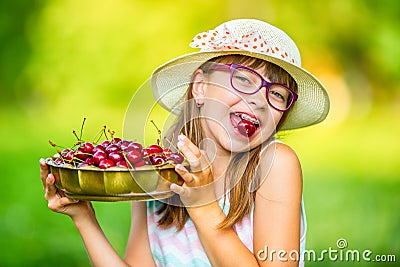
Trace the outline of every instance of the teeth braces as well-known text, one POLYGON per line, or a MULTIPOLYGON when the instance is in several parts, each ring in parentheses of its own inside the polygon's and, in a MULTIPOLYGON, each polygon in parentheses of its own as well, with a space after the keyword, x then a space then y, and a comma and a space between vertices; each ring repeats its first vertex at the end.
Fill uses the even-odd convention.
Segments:
POLYGON ((259 125, 259 121, 256 119, 246 114, 242 113, 237 113, 236 111, 235 115, 241 117, 241 119, 243 119, 251 122, 256 125, 259 125))

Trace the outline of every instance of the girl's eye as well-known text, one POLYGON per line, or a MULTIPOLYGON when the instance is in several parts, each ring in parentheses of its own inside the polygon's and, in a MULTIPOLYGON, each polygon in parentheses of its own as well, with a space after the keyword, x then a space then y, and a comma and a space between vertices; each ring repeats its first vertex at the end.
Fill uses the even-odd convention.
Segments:
POLYGON ((279 101, 284 102, 286 101, 286 97, 280 92, 276 90, 270 90, 269 93, 270 97, 271 97, 275 100, 279 101))
POLYGON ((240 84, 247 85, 245 84, 249 85, 253 84, 249 78, 244 75, 235 75, 234 78, 235 82, 242 83, 240 84))

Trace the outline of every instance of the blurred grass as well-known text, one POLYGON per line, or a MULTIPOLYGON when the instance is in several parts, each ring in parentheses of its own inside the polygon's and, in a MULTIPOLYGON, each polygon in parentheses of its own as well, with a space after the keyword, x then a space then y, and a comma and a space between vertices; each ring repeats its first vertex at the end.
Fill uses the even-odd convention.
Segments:
MULTIPOLYGON (((286 133, 283 140, 295 148, 302 162, 304 174, 304 194, 308 223, 308 233, 307 248, 321 251, 330 247, 336 249, 336 241, 340 238, 345 238, 349 243, 348 249, 370 249, 375 253, 396 254, 399 258, 400 244, 400 216, 398 212, 400 208, 400 183, 397 159, 392 157, 392 153, 396 153, 398 147, 397 134, 397 126, 392 126, 392 131, 386 131, 384 135, 376 136, 379 127, 385 127, 377 115, 365 120, 328 127, 322 125, 307 129, 286 133), (392 146, 380 152, 377 146, 386 146, 388 142, 392 142, 392 146)), ((89 262, 79 235, 67 217, 49 211, 43 198, 43 192, 38 173, 38 159, 53 154, 53 149, 46 143, 49 137, 61 144, 67 144, 74 140, 68 128, 79 128, 81 118, 72 124, 68 123, 62 127, 52 127, 57 121, 44 117, 39 119, 39 113, 34 116, 15 110, 1 110, 0 125, 8 126, 0 135, 3 141, 0 152, 3 157, 0 163, 0 167, 3 171, 3 177, 0 181, 2 204, 0 208, 0 249, 4 252, 0 266, 26 266, 28 261, 30 266, 90 266, 89 262)), ((119 253, 123 255, 129 230, 130 214, 129 203, 94 203, 97 215, 106 234, 119 253)), ((97 132, 92 120, 88 117, 86 133, 97 132)), ((337 263, 324 260, 324 266, 337 266, 337 263)), ((362 263, 340 263, 340 265, 357 266, 362 263)), ((308 266, 321 266, 317 263, 308 263, 308 266)), ((388 263, 384 266, 395 266, 388 263)), ((367 266, 375 266, 372 262, 367 266)), ((114 124, 119 125, 114 119, 114 124)))

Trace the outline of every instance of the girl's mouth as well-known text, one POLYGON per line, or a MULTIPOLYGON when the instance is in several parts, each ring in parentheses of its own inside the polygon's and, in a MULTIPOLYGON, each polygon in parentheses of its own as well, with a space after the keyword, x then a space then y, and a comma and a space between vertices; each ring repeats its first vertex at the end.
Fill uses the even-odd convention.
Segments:
POLYGON ((260 122, 259 121, 255 115, 243 112, 234 112, 230 113, 230 119, 233 126, 235 130, 237 130, 239 134, 247 138, 252 136, 260 126, 260 122))

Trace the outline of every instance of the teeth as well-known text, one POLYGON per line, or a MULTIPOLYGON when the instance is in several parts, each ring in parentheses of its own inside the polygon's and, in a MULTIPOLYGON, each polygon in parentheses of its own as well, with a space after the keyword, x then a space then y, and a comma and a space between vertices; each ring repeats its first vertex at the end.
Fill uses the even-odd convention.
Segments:
POLYGON ((235 115, 241 118, 241 119, 249 121, 256 125, 258 125, 261 123, 258 120, 246 114, 242 113, 235 112, 235 115))

